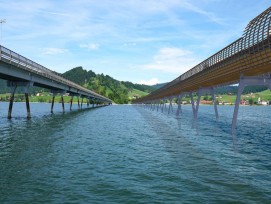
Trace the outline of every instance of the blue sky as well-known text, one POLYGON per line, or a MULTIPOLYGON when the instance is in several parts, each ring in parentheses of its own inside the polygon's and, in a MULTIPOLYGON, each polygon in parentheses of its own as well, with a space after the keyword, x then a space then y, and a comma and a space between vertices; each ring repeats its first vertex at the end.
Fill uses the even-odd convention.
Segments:
POLYGON ((4 46, 48 68, 61 73, 77 66, 81 66, 88 70, 109 75, 119 80, 137 83, 153 84, 167 82, 172 80, 240 37, 247 23, 271 5, 270 0, 132 0, 32 0, 16 1, 12 0, 4 1, 0 0, 0 19, 6 19, 6 23, 2 25, 2 39, 0 43, 4 46))

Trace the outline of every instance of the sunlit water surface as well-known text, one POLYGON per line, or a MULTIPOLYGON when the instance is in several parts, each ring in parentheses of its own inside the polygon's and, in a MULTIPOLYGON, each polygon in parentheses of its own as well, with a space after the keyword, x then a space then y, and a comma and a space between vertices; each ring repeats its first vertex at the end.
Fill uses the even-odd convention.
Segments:
POLYGON ((271 197, 271 107, 240 107, 236 135, 232 136, 230 132, 230 126, 233 110, 233 106, 219 106, 219 121, 215 122, 213 106, 200 106, 198 123, 192 120, 191 106, 184 106, 182 114, 178 117, 173 113, 169 114, 153 111, 136 106, 111 106, 94 109, 85 109, 79 112, 75 106, 72 112, 62 113, 60 104, 55 104, 55 114, 49 114, 50 104, 31 104, 32 120, 26 120, 25 103, 15 103, 12 120, 6 119, 8 103, 0 103, 0 203, 224 203, 229 203, 235 201, 242 203, 270 203, 271 197))

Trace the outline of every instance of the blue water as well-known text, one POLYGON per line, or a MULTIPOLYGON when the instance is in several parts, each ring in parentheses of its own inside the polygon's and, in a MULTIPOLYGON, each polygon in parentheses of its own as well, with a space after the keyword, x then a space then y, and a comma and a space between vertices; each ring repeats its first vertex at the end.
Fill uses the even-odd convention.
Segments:
POLYGON ((220 119, 216 123, 212 106, 200 106, 198 122, 193 121, 191 106, 184 106, 182 114, 178 117, 173 114, 163 113, 129 105, 111 106, 94 109, 77 110, 75 105, 73 112, 62 113, 60 104, 56 104, 54 114, 49 114, 50 104, 31 103, 32 120, 26 120, 25 103, 15 103, 12 120, 6 119, 8 103, 0 103, 0 203, 175 203, 270 203, 271 197, 271 107, 240 107, 236 135, 230 135, 230 126, 233 110, 233 106, 218 106, 220 119))

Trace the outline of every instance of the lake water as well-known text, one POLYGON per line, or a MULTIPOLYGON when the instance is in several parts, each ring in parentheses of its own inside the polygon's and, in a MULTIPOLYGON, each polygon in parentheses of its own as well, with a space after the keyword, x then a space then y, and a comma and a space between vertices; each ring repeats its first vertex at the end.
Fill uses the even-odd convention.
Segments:
POLYGON ((117 105, 93 109, 77 110, 76 105, 72 112, 61 113, 61 104, 55 104, 55 113, 50 115, 50 104, 31 103, 32 120, 26 120, 25 103, 15 103, 12 120, 6 119, 8 103, 0 103, 0 203, 175 203, 230 203, 236 201, 240 203, 270 203, 271 197, 271 107, 240 107, 236 135, 232 136, 230 132, 230 125, 233 112, 233 106, 218 106, 220 119, 215 122, 213 106, 200 106, 199 113, 199 119, 196 124, 192 119, 192 111, 191 106, 184 106, 182 114, 178 117, 173 114, 167 114, 130 105, 117 105))

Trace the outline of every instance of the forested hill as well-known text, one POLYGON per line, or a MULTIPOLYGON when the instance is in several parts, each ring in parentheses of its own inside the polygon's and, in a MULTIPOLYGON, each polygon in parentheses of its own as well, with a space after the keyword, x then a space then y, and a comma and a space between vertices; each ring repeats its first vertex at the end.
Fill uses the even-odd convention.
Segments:
POLYGON ((109 98, 115 102, 121 104, 125 103, 129 103, 134 97, 141 97, 146 95, 152 91, 156 90, 156 87, 152 86, 130 83, 132 82, 119 81, 107 75, 101 74, 97 74, 90 70, 89 71, 85 70, 81 67, 76 67, 62 74, 66 78, 87 88, 93 90, 98 93, 109 98))

